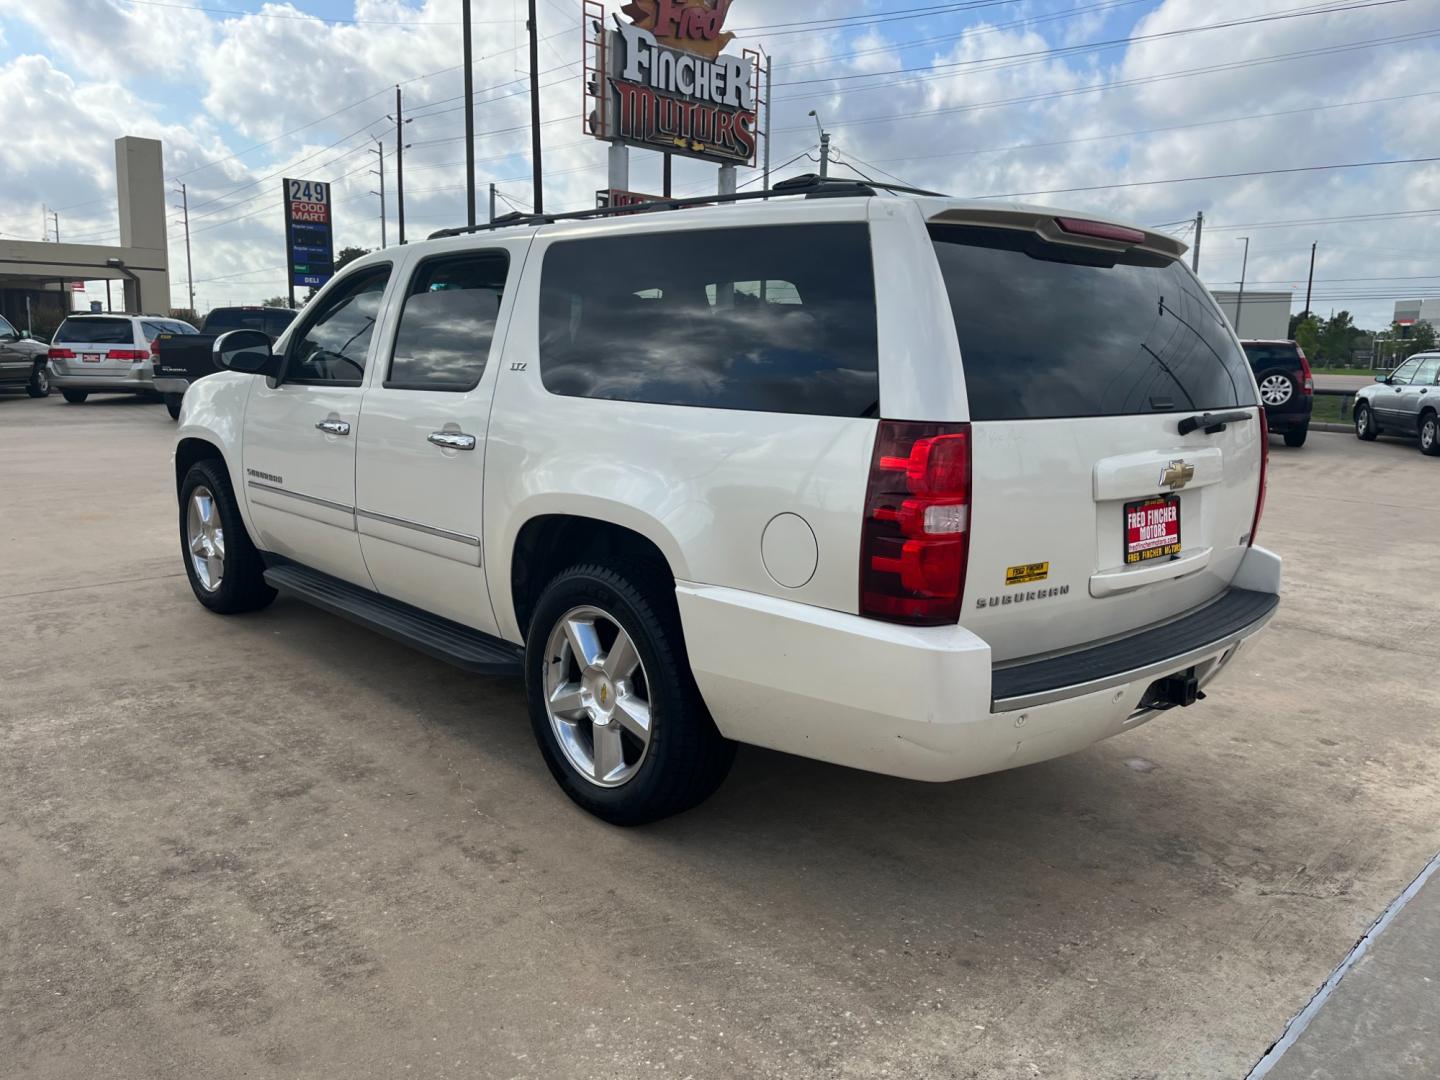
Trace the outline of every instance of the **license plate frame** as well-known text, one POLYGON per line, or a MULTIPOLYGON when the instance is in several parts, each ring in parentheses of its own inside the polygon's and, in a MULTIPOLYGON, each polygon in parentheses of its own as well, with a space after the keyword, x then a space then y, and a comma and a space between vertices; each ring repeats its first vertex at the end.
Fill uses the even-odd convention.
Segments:
POLYGON ((1182 550, 1182 503, 1179 494, 1169 493, 1124 503, 1122 520, 1122 557, 1125 566, 1133 566, 1178 556, 1182 550), (1148 531, 1157 527, 1161 530, 1157 535, 1148 535, 1148 531), (1167 517, 1157 518, 1155 511, 1164 511, 1167 517))
POLYGON ((98 363, 103 362, 108 354, 96 352, 81 352, 81 359, 83 363, 98 363))

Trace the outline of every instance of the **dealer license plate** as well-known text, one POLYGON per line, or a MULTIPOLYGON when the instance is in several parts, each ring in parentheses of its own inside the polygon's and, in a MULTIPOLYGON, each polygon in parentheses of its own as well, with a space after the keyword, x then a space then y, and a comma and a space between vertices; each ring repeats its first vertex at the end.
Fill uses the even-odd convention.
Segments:
POLYGON ((88 363, 98 363, 105 359, 105 354, 99 353, 82 353, 82 361, 88 363))
POLYGON ((1127 503, 1124 507, 1124 523, 1125 539, 1124 558, 1127 565, 1178 555, 1181 551, 1180 497, 1175 494, 1127 503))

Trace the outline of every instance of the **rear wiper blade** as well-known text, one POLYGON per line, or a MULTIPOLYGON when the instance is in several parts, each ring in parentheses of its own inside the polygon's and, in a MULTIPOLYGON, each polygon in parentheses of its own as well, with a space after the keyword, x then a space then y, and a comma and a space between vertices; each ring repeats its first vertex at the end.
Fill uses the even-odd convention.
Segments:
POLYGON ((1222 431, 1230 423, 1252 420, 1252 414, 1246 411, 1236 410, 1218 413, 1205 413, 1199 416, 1188 417, 1180 421, 1178 427, 1179 434, 1183 436, 1201 428, 1208 434, 1222 431))

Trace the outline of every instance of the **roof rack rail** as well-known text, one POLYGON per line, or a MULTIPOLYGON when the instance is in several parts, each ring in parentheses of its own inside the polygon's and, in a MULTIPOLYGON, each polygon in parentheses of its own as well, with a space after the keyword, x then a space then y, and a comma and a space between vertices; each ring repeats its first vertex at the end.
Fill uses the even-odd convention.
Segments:
POLYGON ((665 198, 630 205, 598 208, 555 214, 529 214, 512 212, 487 223, 443 229, 430 234, 429 239, 454 237, 518 225, 543 225, 566 220, 580 220, 682 209, 686 208, 790 196, 811 198, 876 196, 878 190, 892 193, 943 197, 943 193, 896 184, 821 177, 815 174, 803 174, 775 183, 771 188, 747 192, 679 198, 665 198))

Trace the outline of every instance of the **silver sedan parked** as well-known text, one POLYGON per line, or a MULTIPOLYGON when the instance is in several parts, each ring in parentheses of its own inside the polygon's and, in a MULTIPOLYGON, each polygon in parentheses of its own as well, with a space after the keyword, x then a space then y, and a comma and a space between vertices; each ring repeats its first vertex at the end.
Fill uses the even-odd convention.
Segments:
POLYGON ((1376 385, 1366 387, 1357 392, 1354 410, 1354 420, 1357 437, 1370 442, 1383 432, 1418 436, 1421 452, 1431 456, 1440 455, 1440 353, 1422 353, 1411 357, 1387 375, 1376 376, 1376 385))

